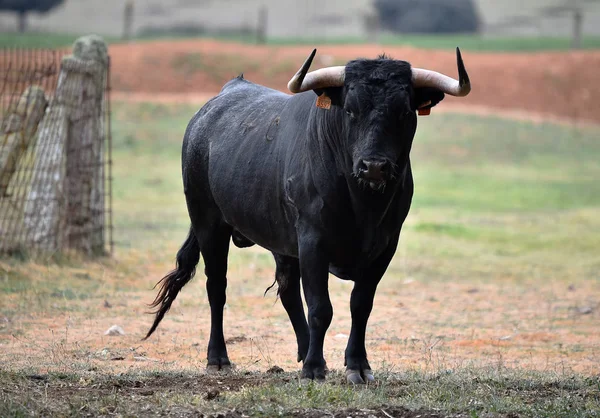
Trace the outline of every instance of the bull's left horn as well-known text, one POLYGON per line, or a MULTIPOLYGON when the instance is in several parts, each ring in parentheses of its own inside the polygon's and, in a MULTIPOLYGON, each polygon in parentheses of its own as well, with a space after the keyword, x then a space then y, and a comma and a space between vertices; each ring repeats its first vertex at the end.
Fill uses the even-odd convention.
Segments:
POLYGON ((288 83, 288 89, 293 93, 298 93, 320 88, 333 87, 340 87, 344 85, 345 73, 345 66, 339 66, 329 67, 313 71, 308 74, 308 71, 316 53, 316 49, 314 49, 297 73, 292 78, 288 83))
POLYGON ((471 86, 468 74, 465 68, 459 48, 457 47, 456 49, 459 80, 456 80, 443 74, 429 70, 414 68, 412 70, 412 79, 414 87, 430 87, 439 89, 445 93, 453 96, 462 97, 467 96, 471 90, 471 86))

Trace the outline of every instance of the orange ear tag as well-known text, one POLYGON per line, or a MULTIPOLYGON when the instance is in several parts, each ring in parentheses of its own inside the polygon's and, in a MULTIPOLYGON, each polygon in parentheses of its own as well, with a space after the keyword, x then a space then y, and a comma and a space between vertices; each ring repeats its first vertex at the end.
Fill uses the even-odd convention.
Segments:
POLYGON ((421 116, 429 116, 431 112, 431 107, 427 108, 426 107, 432 104, 430 99, 428 102, 422 103, 418 109, 418 115, 421 116))
POLYGON ((327 109, 327 110, 331 108, 331 98, 329 97, 324 93, 318 97, 316 101, 316 106, 323 109, 327 109))

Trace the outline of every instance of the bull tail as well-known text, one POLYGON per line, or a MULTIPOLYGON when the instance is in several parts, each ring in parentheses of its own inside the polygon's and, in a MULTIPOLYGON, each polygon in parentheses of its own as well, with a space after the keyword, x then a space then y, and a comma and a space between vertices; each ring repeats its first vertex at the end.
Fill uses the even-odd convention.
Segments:
POLYGON ((158 282, 154 287, 155 288, 160 285, 159 291, 154 301, 150 304, 150 308, 156 308, 151 313, 156 315, 152 326, 143 340, 148 339, 156 329, 165 315, 170 309, 171 305, 182 288, 194 277, 196 269, 200 256, 200 245, 191 227, 187 238, 177 254, 176 261, 176 268, 169 273, 158 282))

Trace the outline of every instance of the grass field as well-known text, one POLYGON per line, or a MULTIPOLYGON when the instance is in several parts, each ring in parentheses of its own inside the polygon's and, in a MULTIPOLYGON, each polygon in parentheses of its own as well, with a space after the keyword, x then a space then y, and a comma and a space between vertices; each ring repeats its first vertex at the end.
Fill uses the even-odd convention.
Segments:
POLYGON ((232 376, 204 376, 208 313, 202 275, 185 288, 155 336, 149 342, 139 342, 151 319, 143 313, 155 294, 150 287, 169 270, 188 225, 180 178, 179 154, 182 134, 196 107, 184 105, 114 104, 114 199, 116 254, 112 259, 89 261, 71 255, 57 260, 0 260, 0 416, 60 415, 191 416, 201 413, 221 413, 225 416, 333 416, 422 417, 456 414, 471 416, 593 417, 600 415, 600 227, 600 128, 572 128, 451 114, 422 118, 412 154, 416 187, 413 207, 402 234, 400 246, 377 295, 367 335, 367 347, 379 381, 373 388, 356 390, 343 385, 342 358, 349 326, 348 283, 331 280, 334 321, 326 339, 326 358, 333 371, 327 384, 302 384, 298 379, 293 334, 284 312, 272 293, 262 298, 263 291, 272 281, 274 266, 268 254, 258 249, 232 250, 229 273, 229 297, 225 320, 230 356, 239 368, 232 376), (122 337, 105 337, 103 331, 119 323, 128 333, 122 337), (277 364, 286 372, 272 375, 264 371, 277 364))
POLYGON ((70 34, 28 33, 23 34, 15 33, 0 33, 0 47, 5 48, 9 47, 28 48, 59 48, 70 47, 79 36, 79 35, 70 34))
MULTIPOLYGON (((380 45, 388 45, 399 46, 403 45, 427 49, 443 49, 454 50, 458 44, 466 51, 499 52, 523 52, 559 50, 568 50, 571 45, 570 39, 566 38, 538 37, 498 37, 471 35, 382 35, 379 40, 380 45)), ((270 44, 279 45, 295 45, 304 44, 309 45, 326 43, 327 44, 364 44, 364 40, 355 38, 321 39, 296 39, 276 38, 268 40, 270 44)), ((584 49, 600 49, 600 37, 586 37, 581 44, 584 49)))
MULTIPOLYGON (((382 35, 379 40, 380 45, 406 45, 418 48, 433 49, 454 49, 459 44, 464 51, 501 52, 559 51, 569 49, 571 44, 569 38, 533 37, 487 37, 472 35, 382 35)), ((60 48, 70 46, 78 36, 73 34, 57 34, 35 33, 20 34, 16 33, 0 33, 0 47, 45 48, 60 48)), ((271 45, 316 45, 329 44, 338 45, 367 43, 364 39, 350 37, 325 39, 321 38, 270 38, 267 43, 271 45)), ((148 35, 138 37, 134 40, 140 42, 159 39, 190 39, 190 34, 180 35, 174 34, 148 35)), ((600 49, 600 37, 584 37, 582 44, 583 49, 600 49)), ((232 36, 230 37, 219 37, 218 39, 247 43, 255 43, 254 39, 240 36, 232 36)), ((107 37, 106 40, 111 43, 120 43, 119 38, 107 37)))

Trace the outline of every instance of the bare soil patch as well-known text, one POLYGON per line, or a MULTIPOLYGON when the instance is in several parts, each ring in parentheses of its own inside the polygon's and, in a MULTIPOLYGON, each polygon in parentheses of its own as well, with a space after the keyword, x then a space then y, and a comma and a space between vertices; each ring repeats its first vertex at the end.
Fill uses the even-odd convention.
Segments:
MULTIPOLYGON (((219 91, 225 82, 243 72, 248 80, 284 91, 288 80, 310 52, 311 46, 260 46, 209 40, 183 40, 179 41, 161 41, 123 45, 111 45, 113 89, 119 92, 185 94, 190 95, 213 94, 219 91)), ((473 93, 465 100, 448 97, 445 103, 477 106, 542 115, 573 121, 600 121, 600 108, 596 99, 600 94, 600 84, 597 70, 600 66, 600 51, 577 51, 572 52, 516 53, 486 53, 464 52, 463 55, 473 83, 473 93)), ((358 57, 372 58, 384 52, 397 59, 407 60, 417 67, 425 67, 452 75, 456 74, 455 53, 446 51, 423 50, 407 47, 367 45, 320 45, 314 68, 335 64, 341 64, 358 57)))
MULTIPOLYGON (((600 344, 598 283, 582 279, 571 282, 548 281, 541 290, 537 281, 525 282, 506 277, 490 282, 476 279, 463 282, 447 279, 423 280, 391 278, 382 281, 376 297, 367 335, 367 347, 371 364, 376 371, 420 369, 431 370, 460 368, 465 365, 487 366, 592 375, 600 373, 600 344)), ((12 266, 0 264, 5 272, 27 271, 31 278, 25 285, 29 291, 4 294, 0 331, 0 361, 14 370, 32 369, 37 373, 89 370, 107 373, 125 373, 131 370, 149 370, 176 371, 185 369, 203 372, 206 365, 206 345, 208 340, 210 314, 202 273, 186 286, 154 335, 148 341, 142 341, 153 317, 145 314, 155 294, 152 288, 156 281, 172 268, 171 262, 150 265, 144 277, 114 271, 101 264, 89 264, 84 278, 78 268, 56 268, 62 277, 46 292, 48 274, 42 265, 12 266), (124 336, 108 336, 103 333, 113 325, 119 325, 126 331, 124 336)), ((229 355, 239 371, 264 372, 276 365, 291 373, 301 367, 296 361, 296 341, 287 316, 273 290, 263 296, 264 289, 271 284, 275 269, 260 249, 232 250, 232 254, 251 251, 250 261, 230 263, 228 298, 224 319, 229 355)), ((329 287, 335 316, 325 340, 325 356, 331 370, 343 370, 343 356, 349 333, 351 320, 348 304, 352 284, 332 277, 329 287)))

